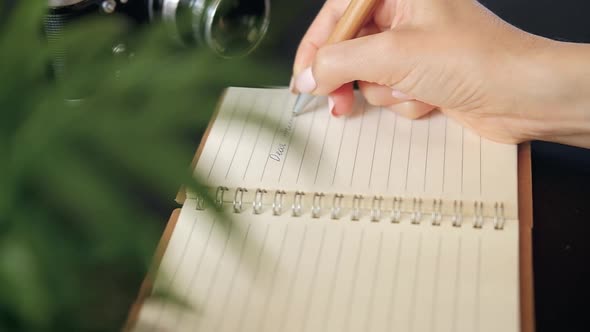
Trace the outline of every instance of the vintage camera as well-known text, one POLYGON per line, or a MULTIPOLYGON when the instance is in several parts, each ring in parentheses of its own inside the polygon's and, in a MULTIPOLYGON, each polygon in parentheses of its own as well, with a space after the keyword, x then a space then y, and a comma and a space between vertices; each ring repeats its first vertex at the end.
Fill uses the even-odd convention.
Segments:
MULTIPOLYGON (((265 35, 270 19, 270 0, 48 0, 48 11, 44 21, 45 33, 50 44, 57 44, 63 33, 74 22, 93 16, 118 16, 129 23, 130 33, 146 24, 161 23, 166 25, 171 37, 183 45, 208 48, 218 55, 224 57, 243 56, 255 49, 265 35)), ((67 66, 64 51, 56 49, 54 53, 54 70, 59 74, 67 66)), ((112 51, 115 55, 128 52, 125 43, 112 44, 112 51)))

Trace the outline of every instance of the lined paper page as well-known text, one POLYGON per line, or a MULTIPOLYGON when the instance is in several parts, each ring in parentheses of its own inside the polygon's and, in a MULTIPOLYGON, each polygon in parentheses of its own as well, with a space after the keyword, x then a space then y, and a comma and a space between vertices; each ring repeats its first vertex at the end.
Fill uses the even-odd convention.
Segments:
POLYGON ((313 219, 308 215, 296 218, 286 214, 275 216, 267 212, 254 216, 249 213, 235 214, 235 224, 225 232, 219 220, 203 211, 197 211, 195 201, 189 200, 184 206, 177 226, 162 262, 156 289, 169 288, 186 298, 192 308, 186 309, 174 304, 148 300, 142 308, 136 331, 437 331, 518 331, 518 222, 508 221, 503 231, 486 228, 433 226, 426 222, 414 226, 405 220, 400 223, 340 220, 335 221, 325 217, 313 219))
POLYGON ((385 109, 370 106, 358 96, 353 116, 336 118, 329 115, 325 99, 318 98, 309 105, 309 112, 293 118, 291 112, 295 98, 286 90, 232 88, 228 91, 207 139, 195 171, 213 186, 256 188, 296 191, 392 196, 441 198, 445 200, 481 200, 488 206, 499 201, 513 207, 502 230, 494 230, 489 212, 483 228, 475 229, 469 216, 459 228, 452 225, 452 214, 444 214, 440 226, 433 226, 425 212, 418 224, 410 223, 412 213, 404 212, 399 223, 392 223, 387 209, 376 222, 370 222, 370 198, 363 202, 360 221, 351 221, 349 207, 340 220, 331 220, 329 211, 332 200, 328 197, 319 218, 313 218, 308 205, 300 217, 293 217, 290 210, 293 197, 288 198, 281 213, 273 215, 271 201, 265 200, 260 214, 253 214, 251 205, 241 213, 233 214, 234 222, 229 226, 207 211, 198 211, 194 199, 187 199, 162 261, 154 291, 170 289, 186 299, 190 307, 149 299, 142 307, 136 331, 470 331, 519 331, 518 286, 518 221, 516 217, 516 147, 496 143, 483 139, 439 113, 417 120, 404 119, 385 109))
POLYGON ((309 106, 310 112, 294 117, 291 113, 295 97, 286 90, 231 88, 227 94, 207 140, 195 171, 206 179, 213 186, 277 189, 292 191, 319 192, 441 198, 449 201, 457 199, 504 203, 516 211, 517 184, 516 171, 516 146, 495 143, 479 137, 438 112, 418 120, 408 120, 389 111, 368 105, 359 95, 356 101, 354 116, 335 118, 329 114, 325 98, 318 98, 309 106))

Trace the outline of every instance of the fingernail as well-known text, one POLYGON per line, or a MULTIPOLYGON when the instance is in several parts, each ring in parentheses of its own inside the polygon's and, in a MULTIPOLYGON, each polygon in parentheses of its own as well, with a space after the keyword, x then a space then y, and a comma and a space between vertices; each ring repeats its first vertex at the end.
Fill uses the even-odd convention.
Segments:
POLYGON ((334 109, 335 104, 334 101, 332 97, 328 97, 328 108, 329 112, 334 116, 335 116, 339 115, 335 113, 335 107, 334 109))
POLYGON ((312 70, 310 66, 300 73, 297 77, 295 81, 295 86, 298 91, 302 93, 309 93, 315 90, 317 85, 313 76, 312 70))
POLYGON ((394 98, 402 100, 408 100, 412 99, 411 97, 404 93, 398 90, 393 89, 391 94, 394 98))

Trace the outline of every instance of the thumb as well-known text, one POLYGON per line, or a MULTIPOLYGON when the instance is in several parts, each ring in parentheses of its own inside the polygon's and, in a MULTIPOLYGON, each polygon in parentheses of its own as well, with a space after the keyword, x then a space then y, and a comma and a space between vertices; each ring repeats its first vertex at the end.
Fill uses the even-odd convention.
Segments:
POLYGON ((299 92, 326 95, 346 83, 358 80, 390 86, 395 84, 408 75, 415 63, 415 59, 409 53, 411 46, 416 40, 414 31, 400 30, 390 30, 322 47, 316 55, 313 65, 300 73, 296 78, 295 83, 299 92))

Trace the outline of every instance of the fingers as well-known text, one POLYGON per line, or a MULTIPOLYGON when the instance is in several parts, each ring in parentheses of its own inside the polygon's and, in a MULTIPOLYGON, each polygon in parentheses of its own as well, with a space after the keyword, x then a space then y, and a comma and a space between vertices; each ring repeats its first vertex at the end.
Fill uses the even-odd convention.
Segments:
POLYGON ((324 5, 310 26, 299 45, 294 62, 293 71, 294 75, 298 75, 302 70, 311 65, 319 48, 325 44, 338 21, 343 14, 347 5, 347 1, 328 0, 324 5))
POLYGON ((381 27, 369 23, 359 35, 363 37, 330 45, 324 45, 346 7, 346 1, 328 0, 308 30, 299 47, 294 65, 294 87, 297 92, 329 95, 330 112, 335 116, 351 114, 353 110, 354 98, 352 82, 358 80, 362 92, 370 104, 388 107, 403 116, 414 119, 431 112, 435 107, 412 99, 401 91, 394 91, 388 86, 393 86, 407 76, 415 64, 415 60, 408 54, 409 46, 417 39, 400 30, 379 32, 381 27))
POLYGON ((412 69, 415 61, 407 52, 407 47, 398 47, 402 44, 407 45, 413 41, 406 34, 390 31, 379 33, 323 47, 317 52, 311 69, 302 71, 295 81, 296 88, 301 92, 325 95, 342 85, 356 80, 370 82, 390 86, 407 76, 412 69))
POLYGON ((360 90, 369 104, 376 106, 388 107, 393 111, 407 118, 414 119, 420 118, 436 108, 431 105, 415 100, 408 96, 396 92, 389 87, 367 82, 362 82, 358 82, 360 90))
POLYGON ((376 106, 388 106, 399 103, 405 101, 412 99, 407 97, 404 98, 394 97, 392 93, 392 89, 389 87, 369 82, 359 81, 358 84, 360 90, 369 104, 376 106))
POLYGON ((330 103, 332 107, 330 111, 332 115, 337 116, 342 116, 351 114, 353 111, 354 101, 354 97, 353 84, 349 83, 343 85, 337 89, 330 93, 329 97, 332 101, 330 103))
POLYGON ((393 111, 402 116, 411 119, 417 119, 433 111, 437 107, 418 101, 414 100, 405 101, 388 107, 393 111))

